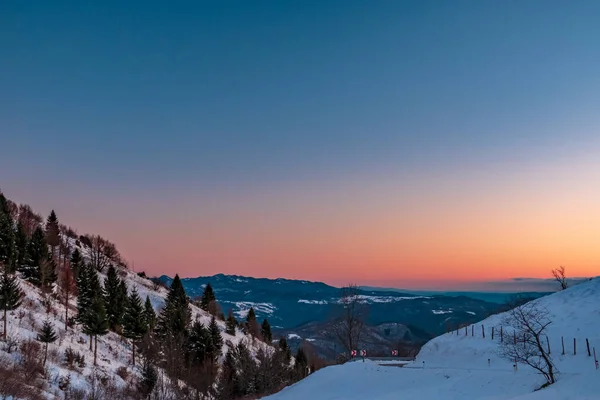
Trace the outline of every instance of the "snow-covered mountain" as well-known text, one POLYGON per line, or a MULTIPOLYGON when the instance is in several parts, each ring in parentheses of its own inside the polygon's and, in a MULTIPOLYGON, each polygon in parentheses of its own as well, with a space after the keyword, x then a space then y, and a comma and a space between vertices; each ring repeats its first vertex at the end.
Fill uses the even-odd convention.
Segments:
POLYGON ((401 368, 381 365, 373 361, 357 361, 322 369, 300 382, 267 399, 272 400, 298 400, 308 398, 319 400, 343 399, 348 400, 393 400, 397 399, 434 400, 482 399, 495 400, 583 400, 600 399, 600 370, 596 369, 593 351, 595 347, 600 357, 600 277, 565 290, 536 300, 532 304, 548 311, 551 322, 546 331, 553 360, 559 372, 556 383, 545 388, 539 389, 545 380, 538 372, 523 364, 517 364, 516 371, 512 363, 499 355, 499 328, 505 323, 506 313, 494 315, 460 332, 447 333, 432 340, 423 347, 415 361, 401 368), (587 352, 586 339, 589 340, 591 356, 587 352), (492 326, 496 332, 493 341, 491 335, 492 326), (561 354, 563 340, 565 345, 565 355, 561 354), (484 339, 482 332, 482 325, 487 333, 484 339), (576 354, 574 354, 574 340, 576 344, 576 354))

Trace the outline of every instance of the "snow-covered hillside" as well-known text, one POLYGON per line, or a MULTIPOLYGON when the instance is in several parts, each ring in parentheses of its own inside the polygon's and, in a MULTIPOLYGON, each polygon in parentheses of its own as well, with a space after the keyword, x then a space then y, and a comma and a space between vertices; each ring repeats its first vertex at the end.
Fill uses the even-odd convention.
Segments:
MULTIPOLYGON (((18 362, 22 355, 18 348, 20 344, 29 339, 35 340, 39 330, 45 320, 49 320, 54 326, 59 339, 49 345, 49 355, 47 364, 48 398, 63 398, 64 394, 58 387, 68 376, 71 388, 89 391, 93 375, 100 379, 111 379, 116 386, 132 385, 133 380, 129 377, 140 374, 138 368, 131 365, 131 341, 124 338, 113 332, 98 337, 97 366, 93 367, 93 354, 89 349, 89 337, 83 333, 80 325, 76 325, 65 331, 65 306, 53 293, 43 294, 41 290, 25 280, 18 279, 19 284, 25 295, 19 308, 7 314, 7 331, 8 341, 4 343, 0 342, 0 363, 7 365, 18 362), (85 359, 85 366, 70 369, 66 366, 64 354, 68 348, 83 355, 85 359), (14 343, 13 348, 9 347, 8 343, 14 343)), ((157 314, 164 304, 167 294, 167 290, 127 269, 118 267, 120 278, 126 282, 129 291, 136 289, 142 299, 149 298, 157 314)), ((261 347, 269 353, 273 348, 244 334, 237 328, 235 337, 225 332, 225 323, 217 320, 223 340, 222 360, 228 350, 228 344, 236 345, 242 340, 254 355, 261 347)), ((192 320, 199 320, 207 327, 212 315, 191 304, 192 320)), ((72 297, 69 306, 69 317, 76 316, 76 297, 72 297)), ((77 247, 86 257, 87 249, 83 246, 77 247)), ((75 248, 75 241, 69 239, 69 246, 75 248)), ((100 274, 100 280, 104 281, 106 275, 100 274)))
POLYGON ((478 399, 495 400, 572 400, 600 399, 600 370, 596 369, 594 355, 588 356, 586 341, 600 354, 600 277, 590 281, 534 301, 536 305, 549 311, 552 322, 547 331, 553 359, 559 372, 557 382, 549 387, 536 391, 546 380, 527 365, 518 364, 516 371, 512 363, 499 356, 499 328, 507 314, 495 315, 467 329, 467 336, 464 328, 458 333, 449 333, 436 338, 425 345, 414 362, 402 368, 379 365, 371 361, 358 361, 326 368, 315 373, 304 380, 267 399, 272 400, 297 400, 309 398, 316 400, 362 400, 366 399, 381 400, 411 399, 420 400, 474 400, 478 399), (491 337, 492 327, 496 327, 494 341, 491 337), (565 355, 562 355, 562 337, 565 344, 565 355), (576 356, 573 349, 574 338, 577 344, 576 356), (486 331, 486 338, 482 334, 482 324, 486 331))

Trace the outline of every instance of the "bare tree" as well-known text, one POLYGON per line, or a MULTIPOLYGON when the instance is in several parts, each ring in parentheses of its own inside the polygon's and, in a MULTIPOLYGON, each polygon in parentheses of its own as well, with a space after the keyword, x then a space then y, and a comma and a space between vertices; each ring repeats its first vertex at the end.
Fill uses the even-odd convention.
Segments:
POLYGON ((120 256, 114 244, 103 238, 97 235, 88 238, 91 245, 90 253, 90 262, 95 269, 99 272, 103 272, 105 268, 113 264, 120 264, 120 256))
POLYGON ((516 363, 522 363, 528 365, 538 371, 545 377, 547 385, 555 383, 556 368, 544 342, 546 328, 553 322, 550 319, 550 313, 545 309, 540 308, 533 301, 519 306, 509 311, 503 321, 503 326, 513 328, 515 340, 504 340, 500 346, 500 355, 504 358, 516 363))
POLYGON ((333 325, 332 330, 332 335, 345 351, 349 357, 351 350, 357 350, 358 346, 362 344, 364 333, 366 329, 366 319, 368 311, 368 305, 362 296, 359 287, 353 284, 351 284, 341 289, 339 302, 342 307, 341 315, 337 319, 333 325))
POLYGON ((568 284, 565 272, 565 267, 563 266, 558 267, 560 268, 554 269, 552 270, 552 274, 555 280, 560 284, 561 290, 563 290, 567 289, 568 285, 568 284))
POLYGON ((59 278, 59 287, 62 293, 64 301, 65 311, 65 332, 69 331, 68 330, 68 320, 69 302, 76 290, 76 283, 74 275, 72 270, 70 264, 69 260, 65 260, 65 264, 60 269, 58 280, 59 278))

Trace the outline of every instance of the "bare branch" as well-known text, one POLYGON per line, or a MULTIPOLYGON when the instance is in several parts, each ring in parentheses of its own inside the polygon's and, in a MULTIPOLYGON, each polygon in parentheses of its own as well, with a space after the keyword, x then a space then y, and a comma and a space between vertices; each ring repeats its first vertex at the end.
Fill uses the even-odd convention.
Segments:
POLYGON ((565 271, 565 267, 563 266, 558 267, 560 268, 554 269, 553 268, 552 273, 555 280, 560 284, 561 290, 563 290, 567 289, 568 285, 566 276, 565 271))

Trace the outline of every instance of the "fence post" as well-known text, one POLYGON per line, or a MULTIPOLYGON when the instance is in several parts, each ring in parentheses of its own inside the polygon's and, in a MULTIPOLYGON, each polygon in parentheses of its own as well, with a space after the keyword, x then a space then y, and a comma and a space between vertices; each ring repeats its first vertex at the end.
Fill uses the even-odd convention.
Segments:
POLYGON ((561 336, 562 350, 562 355, 565 355, 564 341, 564 337, 561 336))
POLYGON ((469 327, 465 326, 465 336, 468 336, 468 328, 469 327))
POLYGON ((491 338, 493 341, 494 337, 494 327, 492 327, 492 334, 491 338))
POLYGON ((474 325, 471 325, 472 329, 472 338, 474 335, 474 325))
POLYGON ((574 346, 573 355, 576 355, 576 338, 574 338, 574 346))
POLYGON ((482 337, 485 338, 485 329, 483 323, 482 326, 482 337))
POLYGON ((588 338, 586 338, 586 343, 588 354, 588 356, 591 356, 591 354, 589 342, 588 338))
POLYGON ((500 331, 501 343, 503 343, 503 327, 502 325, 500 331))

